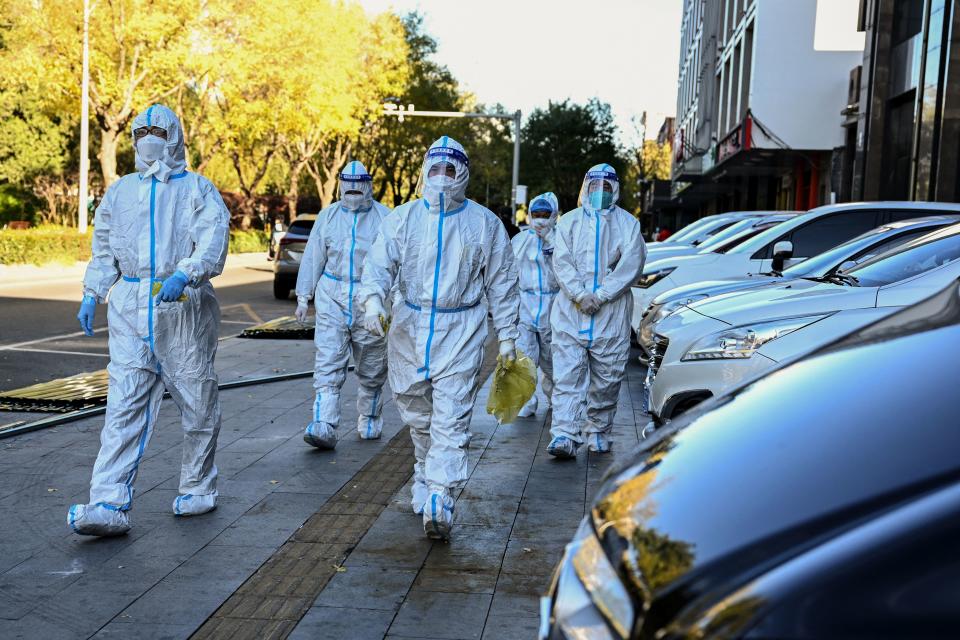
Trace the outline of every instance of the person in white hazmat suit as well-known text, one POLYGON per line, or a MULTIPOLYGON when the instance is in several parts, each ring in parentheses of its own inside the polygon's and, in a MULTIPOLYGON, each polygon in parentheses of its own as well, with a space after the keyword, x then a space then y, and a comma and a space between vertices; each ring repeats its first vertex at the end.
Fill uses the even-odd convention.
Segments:
POLYGON ((181 124, 172 110, 156 104, 134 118, 132 126, 137 173, 126 175, 110 186, 96 212, 91 258, 83 281, 84 297, 78 318, 84 331, 91 336, 95 307, 108 298, 109 383, 105 423, 101 433, 101 446, 92 474, 89 503, 70 506, 67 524, 77 533, 91 535, 121 535, 130 529, 128 511, 133 503, 137 473, 155 426, 164 391, 168 390, 181 412, 184 435, 179 492, 172 505, 173 514, 184 516, 202 514, 215 508, 217 499, 217 469, 213 461, 221 422, 217 375, 214 369, 220 312, 210 279, 221 273, 227 256, 230 215, 217 189, 206 179, 187 170, 181 124), (152 293, 155 282, 163 284, 157 294, 152 293))
POLYGON ((483 360, 489 305, 502 359, 515 359, 518 315, 518 279, 509 239, 501 221, 489 210, 465 197, 470 164, 462 146, 445 135, 434 143, 426 153, 422 169, 422 199, 399 206, 383 222, 380 233, 368 255, 362 277, 361 294, 365 303, 365 326, 372 332, 382 331, 381 318, 387 315, 382 306, 396 280, 398 292, 393 308, 388 344, 389 379, 403 422, 410 427, 415 455, 412 506, 415 513, 422 514, 425 533, 432 538, 449 538, 454 504, 453 493, 467 481, 467 449, 470 440, 469 425, 477 393, 477 376, 483 360))
POLYGON ((615 170, 607 163, 590 168, 585 177, 580 194, 580 207, 562 216, 557 223, 553 263, 556 276, 562 291, 552 309, 552 349, 554 373, 552 436, 547 452, 559 458, 573 458, 585 439, 590 451, 609 453, 612 444, 610 434, 630 348, 631 285, 642 273, 647 251, 637 218, 618 206, 619 183, 615 170))
MULTIPOLYGON (((516 258, 520 284, 520 313, 518 349, 529 357, 542 370, 541 388, 549 404, 553 387, 553 372, 551 350, 551 336, 550 315, 554 299, 560 290, 553 270, 554 236, 555 226, 559 213, 559 203, 554 193, 548 192, 533 198, 529 208, 529 227, 512 238, 512 246, 516 258)), ((536 392, 518 414, 523 418, 535 415, 538 404, 536 392)))
POLYGON ((304 434, 306 443, 322 449, 334 449, 337 439, 336 431, 340 421, 340 391, 345 380, 351 351, 359 384, 357 395, 358 427, 360 439, 378 439, 382 430, 382 388, 387 376, 386 341, 382 334, 371 333, 363 327, 363 316, 358 296, 364 259, 379 230, 381 222, 391 211, 372 198, 372 178, 360 162, 351 160, 340 174, 339 191, 341 199, 321 211, 312 229, 299 269, 296 290, 298 302, 296 317, 302 322, 306 321, 309 301, 313 298, 316 313, 315 332, 316 351, 314 376, 315 396, 311 420, 304 434))

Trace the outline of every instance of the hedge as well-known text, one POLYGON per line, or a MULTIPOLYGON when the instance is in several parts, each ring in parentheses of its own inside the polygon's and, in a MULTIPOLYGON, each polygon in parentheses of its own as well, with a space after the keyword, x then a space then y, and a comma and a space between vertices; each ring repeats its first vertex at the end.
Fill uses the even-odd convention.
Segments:
POLYGON ((267 252, 269 244, 269 237, 264 231, 256 230, 249 230, 245 231, 235 230, 230 231, 230 253, 239 253, 267 252))
MULTIPOLYGON (((80 235, 75 229, 59 227, 40 227, 26 230, 0 230, 0 265, 27 264, 41 265, 51 263, 60 263, 71 264, 75 262, 89 260, 91 251, 91 232, 86 235, 80 235)), ((269 242, 267 234, 262 231, 230 231, 230 253, 262 252, 267 250, 269 242)))

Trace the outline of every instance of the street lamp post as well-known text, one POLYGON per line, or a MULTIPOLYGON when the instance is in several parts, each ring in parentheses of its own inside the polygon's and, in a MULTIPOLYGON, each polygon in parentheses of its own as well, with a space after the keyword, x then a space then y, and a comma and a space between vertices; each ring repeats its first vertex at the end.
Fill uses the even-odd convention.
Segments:
POLYGON ((514 127, 514 144, 512 178, 511 208, 512 220, 516 221, 516 196, 519 177, 520 141, 521 111, 518 110, 511 114, 481 113, 473 113, 453 111, 417 111, 412 104, 404 106, 386 102, 384 106, 383 115, 394 116, 398 117, 398 121, 403 122, 407 117, 463 118, 487 118, 507 120, 512 120, 514 127))
POLYGON ((89 157, 88 153, 89 141, 89 102, 88 98, 89 86, 89 32, 90 0, 84 0, 83 19, 82 83, 81 92, 81 114, 80 123, 81 127, 80 144, 79 178, 78 229, 81 234, 86 234, 88 225, 88 211, 87 207, 88 191, 89 157))

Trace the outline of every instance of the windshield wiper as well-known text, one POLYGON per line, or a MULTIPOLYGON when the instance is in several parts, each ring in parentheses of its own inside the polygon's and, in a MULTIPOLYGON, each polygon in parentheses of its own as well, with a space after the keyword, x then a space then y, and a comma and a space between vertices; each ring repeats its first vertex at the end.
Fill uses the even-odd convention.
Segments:
POLYGON ((825 282, 829 282, 849 286, 859 286, 859 279, 852 275, 840 272, 833 272, 823 277, 821 280, 825 282))

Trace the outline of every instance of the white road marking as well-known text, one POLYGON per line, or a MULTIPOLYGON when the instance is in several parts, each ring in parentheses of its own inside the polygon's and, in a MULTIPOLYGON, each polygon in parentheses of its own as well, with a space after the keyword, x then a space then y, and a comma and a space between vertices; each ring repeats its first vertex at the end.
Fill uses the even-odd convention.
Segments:
POLYGON ((94 357, 110 358, 109 354, 72 351, 29 348, 8 348, 8 350, 23 352, 46 353, 52 354, 75 355, 94 357))
MULTIPOLYGON (((86 334, 82 331, 75 332, 26 341, 7 345, 0 345, 0 351, 7 350, 19 350, 24 347, 36 344, 81 336, 86 334)), ((94 329, 94 333, 104 332, 107 331, 107 327, 94 329)))

